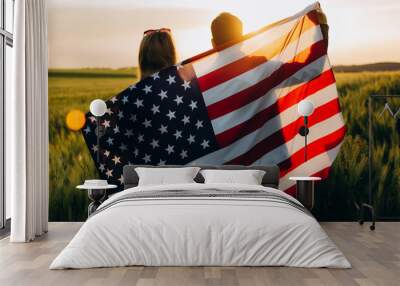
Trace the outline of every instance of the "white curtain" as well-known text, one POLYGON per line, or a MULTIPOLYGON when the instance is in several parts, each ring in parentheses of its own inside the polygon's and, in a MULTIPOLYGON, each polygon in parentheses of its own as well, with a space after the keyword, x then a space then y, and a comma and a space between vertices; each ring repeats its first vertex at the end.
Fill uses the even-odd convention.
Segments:
POLYGON ((28 242, 48 231, 48 225, 48 94, 47 45, 47 17, 46 0, 17 0, 15 4, 14 61, 13 84, 13 93, 6 100, 6 187, 11 189, 11 231, 10 242, 28 242))

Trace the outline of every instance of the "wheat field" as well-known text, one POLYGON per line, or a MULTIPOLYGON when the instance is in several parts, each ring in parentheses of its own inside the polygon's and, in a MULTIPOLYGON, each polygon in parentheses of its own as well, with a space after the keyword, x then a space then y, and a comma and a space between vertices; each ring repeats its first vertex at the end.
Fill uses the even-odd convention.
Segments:
MULTIPOLYGON (((81 221, 86 219, 86 210, 88 200, 86 192, 77 190, 75 186, 82 183, 85 179, 98 177, 81 133, 68 130, 65 124, 65 116, 70 109, 79 109, 86 112, 91 101, 96 98, 107 99, 118 93, 137 80, 137 69, 129 68, 117 70, 105 69, 81 69, 77 70, 57 69, 49 70, 49 99, 50 181, 49 216, 51 221, 81 221)), ((336 73, 341 106, 347 129, 346 137, 328 180, 323 181, 316 186, 316 205, 312 213, 320 220, 352 220, 356 218, 353 200, 364 201, 368 199, 368 106, 367 99, 369 94, 400 94, 400 72, 361 72, 359 73, 336 73)), ((379 215, 386 217, 400 216, 400 142, 399 138, 400 122, 386 114, 374 120, 373 178, 374 204, 379 215)), ((384 102, 375 102, 374 107, 378 115, 383 107, 384 102)), ((394 99, 388 102, 394 107, 400 108, 400 100, 394 99)))

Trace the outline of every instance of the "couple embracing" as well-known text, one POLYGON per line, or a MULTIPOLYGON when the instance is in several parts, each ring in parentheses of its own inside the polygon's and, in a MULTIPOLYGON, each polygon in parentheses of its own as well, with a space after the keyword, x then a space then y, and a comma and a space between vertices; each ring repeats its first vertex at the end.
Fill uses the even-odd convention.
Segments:
MULTIPOLYGON (((176 50, 172 36, 171 30, 167 28, 160 28, 162 29, 150 30, 145 31, 139 49, 139 66, 141 80, 163 69, 176 64, 177 60, 176 50)), ((243 36, 243 25, 240 19, 234 15, 224 12, 219 15, 212 21, 211 26, 212 37, 211 41, 214 49, 229 42, 239 41, 243 36)), ((325 14, 319 8, 317 12, 323 36, 326 42, 328 41, 328 27, 325 14)))

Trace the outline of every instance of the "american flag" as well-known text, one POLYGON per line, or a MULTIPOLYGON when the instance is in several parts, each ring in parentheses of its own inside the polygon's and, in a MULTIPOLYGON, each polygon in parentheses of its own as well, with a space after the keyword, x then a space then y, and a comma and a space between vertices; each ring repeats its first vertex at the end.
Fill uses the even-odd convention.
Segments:
POLYGON ((122 167, 127 164, 147 164, 152 165, 175 164, 232 164, 255 165, 278 164, 280 168, 280 189, 294 193, 294 183, 287 178, 291 176, 319 176, 326 178, 345 135, 345 128, 340 109, 334 76, 326 52, 326 47, 316 15, 317 3, 297 14, 246 36, 239 42, 229 44, 216 50, 212 50, 157 73, 131 86, 106 102, 108 110, 100 120, 100 125, 103 130, 99 147, 96 142, 96 120, 91 114, 87 114, 87 122, 83 134, 94 160, 100 151, 100 162, 96 164, 102 177, 112 183, 123 184, 122 167), (304 120, 297 112, 297 103, 306 98, 314 103, 315 111, 309 118, 308 161, 304 160, 304 138, 297 133, 304 120))

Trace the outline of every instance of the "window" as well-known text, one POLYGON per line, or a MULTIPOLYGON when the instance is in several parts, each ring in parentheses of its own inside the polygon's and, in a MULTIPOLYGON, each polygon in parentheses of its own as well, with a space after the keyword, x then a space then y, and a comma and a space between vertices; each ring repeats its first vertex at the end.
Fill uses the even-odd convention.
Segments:
POLYGON ((5 152, 4 147, 4 129, 5 125, 4 120, 4 111, 5 99, 11 91, 11 76, 13 61, 12 55, 13 39, 14 5, 14 0, 0 0, 0 228, 5 228, 6 222, 11 216, 10 205, 10 194, 4 189, 4 156, 5 152))
POLYGON ((5 0, 5 24, 4 26, 6 31, 13 33, 13 25, 14 17, 13 19, 14 11, 14 0, 5 0))

